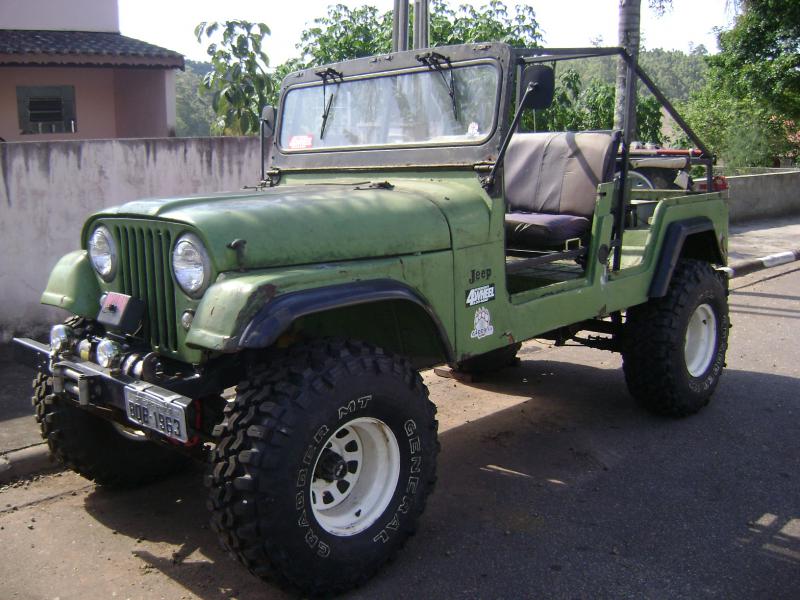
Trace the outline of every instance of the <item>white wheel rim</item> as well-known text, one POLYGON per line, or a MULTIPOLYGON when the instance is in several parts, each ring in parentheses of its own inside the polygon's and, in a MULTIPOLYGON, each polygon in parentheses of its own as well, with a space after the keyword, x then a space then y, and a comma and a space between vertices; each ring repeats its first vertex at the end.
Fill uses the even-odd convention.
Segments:
POLYGON ((400 470, 400 451, 395 435, 383 421, 373 418, 358 418, 347 423, 335 431, 325 442, 313 470, 314 475, 310 484, 310 494, 313 513, 319 525, 329 533, 339 536, 352 536, 368 528, 382 515, 392 498, 396 489, 400 470))
POLYGON ((694 311, 689 321, 686 333, 684 348, 684 353, 687 370, 692 377, 699 377, 704 374, 713 361, 716 347, 717 323, 715 314, 710 304, 701 304, 694 311))

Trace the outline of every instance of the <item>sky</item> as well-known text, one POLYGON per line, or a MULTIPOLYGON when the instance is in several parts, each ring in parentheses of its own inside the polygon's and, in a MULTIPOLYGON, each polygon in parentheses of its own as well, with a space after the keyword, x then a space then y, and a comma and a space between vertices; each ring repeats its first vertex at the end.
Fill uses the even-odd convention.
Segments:
MULTIPOLYGON (((193 34, 195 26, 202 21, 241 19, 266 23, 272 32, 264 48, 273 67, 298 54, 295 45, 299 42, 301 32, 313 23, 314 18, 326 15, 328 5, 340 3, 353 7, 369 4, 374 5, 382 12, 392 8, 393 0, 118 0, 121 32, 126 35, 180 52, 190 60, 207 60, 204 46, 198 43, 193 34)), ((728 25, 731 19, 726 0, 673 0, 671 10, 660 18, 647 7, 647 0, 642 0, 642 31, 644 47, 689 51, 690 47, 702 44, 712 53, 717 49, 713 28, 728 25)), ((533 6, 545 39, 543 45, 553 47, 588 46, 594 40, 601 37, 604 45, 615 45, 617 41, 617 20, 618 0, 531 0, 525 3, 533 6)), ((466 4, 485 5, 487 0, 449 0, 450 5, 466 4)), ((506 0, 509 7, 519 4, 521 0, 506 0)))

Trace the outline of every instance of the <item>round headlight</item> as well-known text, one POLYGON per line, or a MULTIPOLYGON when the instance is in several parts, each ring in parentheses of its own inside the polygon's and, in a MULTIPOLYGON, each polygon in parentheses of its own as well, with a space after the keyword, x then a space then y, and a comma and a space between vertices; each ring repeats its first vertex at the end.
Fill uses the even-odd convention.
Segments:
POLYGON ((98 343, 96 351, 97 362, 101 367, 108 368, 112 368, 118 363, 121 356, 121 346, 112 340, 104 339, 98 343))
POLYGON ((104 226, 100 226, 94 230, 89 240, 88 247, 90 258, 93 266, 102 279, 106 281, 111 281, 116 273, 117 259, 117 254, 114 240, 109 230, 104 226))
POLYGON ((50 333, 50 343, 51 351, 57 354, 70 351, 75 338, 74 331, 68 326, 61 324, 59 324, 52 327, 50 333))
POLYGON ((205 290, 210 280, 210 262, 207 252, 197 236, 193 234, 185 234, 178 239, 173 250, 173 270, 176 280, 185 293, 193 297, 199 297, 205 290))

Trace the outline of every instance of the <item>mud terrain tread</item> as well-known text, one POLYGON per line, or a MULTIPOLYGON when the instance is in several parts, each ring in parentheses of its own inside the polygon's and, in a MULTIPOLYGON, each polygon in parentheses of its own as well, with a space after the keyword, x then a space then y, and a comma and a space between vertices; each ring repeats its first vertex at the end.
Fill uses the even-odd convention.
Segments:
MULTIPOLYGON (((689 377, 683 362, 675 359, 677 350, 682 353, 685 333, 681 325, 699 288, 710 287, 718 297, 725 298, 725 288, 709 262, 683 258, 676 267, 667 293, 664 297, 652 299, 646 303, 632 308, 627 311, 623 344, 623 368, 629 391, 639 403, 652 412, 666 416, 681 417, 696 413, 708 404, 719 379, 718 375, 704 392, 689 396, 682 392, 684 379, 689 377)), ((727 308, 718 317, 719 345, 717 357, 721 351, 723 358, 727 347, 729 320, 727 308)))
MULTIPOLYGON (((284 516, 267 512, 275 490, 295 488, 294 474, 279 457, 281 449, 293 434, 293 426, 300 420, 302 413, 313 410, 306 395, 306 390, 322 391, 333 388, 332 376, 346 368, 348 377, 357 378, 362 372, 395 373, 411 391, 424 397, 431 434, 436 437, 436 410, 420 377, 408 360, 385 353, 382 349, 363 342, 324 339, 297 345, 280 354, 276 353, 238 386, 235 400, 225 408, 223 421, 214 428, 214 436, 220 439, 210 458, 212 463, 205 483, 210 489, 208 507, 212 514, 212 527, 218 534, 225 549, 255 575, 284 587, 293 587, 315 596, 336 593, 361 585, 397 553, 402 544, 373 569, 367 570, 355 565, 334 584, 318 576, 312 567, 288 556, 279 540, 261 534, 284 516)), ((424 499, 433 489, 436 479, 434 466, 416 512, 406 523, 405 534, 412 535, 424 507, 424 499)), ((431 460, 434 465, 439 446, 437 441, 431 460)))

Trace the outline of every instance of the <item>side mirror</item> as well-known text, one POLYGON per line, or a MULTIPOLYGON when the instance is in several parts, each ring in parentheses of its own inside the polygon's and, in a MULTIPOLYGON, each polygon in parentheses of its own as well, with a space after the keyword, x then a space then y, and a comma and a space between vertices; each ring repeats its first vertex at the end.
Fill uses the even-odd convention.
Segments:
POLYGON ((537 65, 527 66, 523 71, 520 83, 520 99, 525 102, 522 108, 527 109, 545 109, 551 105, 554 97, 555 77, 553 69, 545 65, 537 65), (526 92, 531 85, 532 89, 526 96, 526 92))
POLYGON ((275 128, 276 109, 272 106, 268 106, 263 108, 261 116, 260 129, 261 166, 261 181, 265 182, 266 171, 267 167, 266 163, 267 153, 265 147, 265 140, 269 140, 269 144, 272 145, 275 128))
POLYGON ((273 136, 275 129, 276 108, 272 106, 268 106, 263 109, 261 117, 262 136, 266 138, 273 136))

